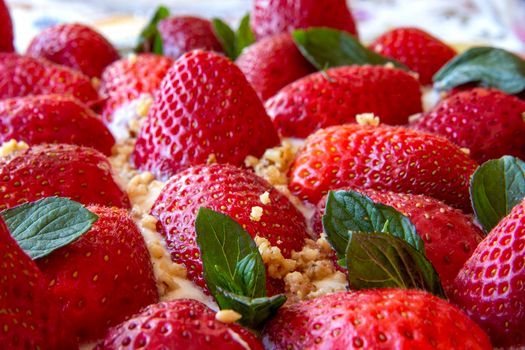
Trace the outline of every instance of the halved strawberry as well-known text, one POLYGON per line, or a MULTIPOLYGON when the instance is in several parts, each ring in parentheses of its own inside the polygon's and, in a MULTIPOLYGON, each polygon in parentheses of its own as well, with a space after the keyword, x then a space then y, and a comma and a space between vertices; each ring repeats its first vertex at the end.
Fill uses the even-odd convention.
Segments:
POLYGON ((149 254, 142 236, 134 222, 124 209, 95 206, 89 206, 88 209, 99 217, 90 230, 76 241, 53 252, 36 262, 48 280, 49 288, 58 300, 61 312, 76 336, 82 341, 94 340, 102 336, 109 327, 119 323, 145 306, 158 301, 158 294, 149 254))
POLYGON ((263 346, 254 334, 234 323, 229 324, 216 320, 214 311, 198 301, 190 299, 177 300, 150 305, 135 316, 110 330, 103 341, 96 346, 95 350, 140 349, 190 349, 213 350, 263 350, 263 346))
POLYGON ((99 152, 93 149, 79 146, 59 144, 47 145, 34 146, 22 152, 18 152, 9 158, 0 160, 0 209, 6 209, 30 201, 34 201, 45 197, 58 196, 70 198, 83 204, 95 204, 128 208, 130 204, 127 196, 119 187, 113 178, 111 167, 107 158, 99 152))
MULTIPOLYGON (((253 237, 258 236, 268 239, 273 246, 279 247, 285 257, 290 257, 292 250, 300 251, 307 237, 305 219, 287 198, 261 178, 250 171, 224 164, 212 164, 192 167, 171 177, 151 209, 151 214, 159 219, 157 229, 165 238, 173 261, 185 265, 188 271, 188 277, 204 289, 205 285, 202 275, 202 264, 198 247, 195 241, 196 236, 194 222, 199 208, 203 207, 229 215, 253 237), (259 197, 268 191, 269 199, 264 204, 259 197), (262 214, 254 217, 251 210, 257 206, 262 214)), ((268 288, 269 296, 282 291, 282 281, 269 279, 268 288)))
POLYGON ((119 58, 119 53, 111 44, 107 39, 91 27, 77 23, 66 23, 49 27, 40 32, 31 42, 27 50, 27 54, 31 56, 44 58, 56 63, 73 68, 81 72, 90 77, 100 77, 105 67, 119 58))
POLYGON ((5 4, 4 0, 0 0, 0 52, 10 52, 14 51, 13 40, 13 33, 12 22, 7 5, 5 4))
POLYGON ((111 134, 98 115, 81 102, 69 96, 53 95, 39 95, 0 100, 0 143, 13 139, 25 142, 30 145, 45 143, 57 143, 74 144, 94 148, 107 155, 111 155, 111 149, 115 142, 111 134))
POLYGON ((403 128, 382 126, 377 127, 346 124, 320 130, 309 137, 296 159, 290 170, 290 189, 302 199, 315 203, 331 189, 346 187, 354 189, 367 189, 386 190, 427 195, 441 200, 448 204, 471 212, 469 197, 469 180, 477 166, 464 152, 444 138, 403 128))
POLYGON ((375 289, 355 292, 346 292, 325 295, 312 300, 307 300, 280 309, 276 317, 269 322, 263 332, 263 342, 266 348, 278 350, 299 349, 319 350, 324 349, 428 349, 438 348, 449 349, 493 349, 486 334, 462 312, 444 300, 422 291, 397 289, 375 289))
POLYGON ((21 97, 30 95, 51 94, 71 95, 81 101, 89 104, 98 101, 99 97, 89 78, 81 73, 70 68, 58 65, 44 59, 34 58, 11 53, 0 53, 0 70, 2 73, 0 76, 0 99, 15 97, 21 97))

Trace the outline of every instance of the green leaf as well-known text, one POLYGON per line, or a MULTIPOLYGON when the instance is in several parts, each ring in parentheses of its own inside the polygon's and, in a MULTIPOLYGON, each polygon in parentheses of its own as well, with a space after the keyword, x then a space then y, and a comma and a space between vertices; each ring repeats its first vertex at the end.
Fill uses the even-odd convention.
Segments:
POLYGON ((150 52, 161 55, 163 54, 163 50, 162 39, 157 27, 159 22, 164 19, 170 17, 170 12, 168 8, 164 6, 159 6, 152 17, 149 22, 139 35, 138 42, 135 48, 136 53, 146 52, 150 52))
POLYGON ((479 86, 496 88, 510 94, 517 94, 525 89, 525 61, 520 57, 508 51, 502 49, 490 47, 474 47, 455 57, 434 75, 433 80, 437 89, 442 90, 449 90, 455 87, 468 83, 474 83, 479 86))
POLYGON ((93 223, 98 219, 98 216, 89 211, 81 204, 66 198, 53 197, 49 197, 37 201, 23 204, 3 211, 0 214, 8 227, 11 234, 20 246, 31 258, 35 259, 43 257, 64 246, 74 241, 91 228, 93 223))
POLYGON ((221 43, 226 54, 230 59, 234 60, 241 54, 245 47, 247 47, 254 43, 256 39, 250 25, 250 15, 245 15, 242 19, 238 28, 235 32, 223 21, 217 18, 212 20, 212 25, 215 33, 218 39, 221 43))
POLYGON ((519 159, 511 156, 503 156, 502 158, 487 161, 476 170, 471 179, 470 190, 472 205, 477 218, 486 232, 488 232, 499 223, 501 219, 508 215, 514 206, 520 203, 525 196, 525 163, 519 159))
POLYGON ((339 258, 344 257, 348 243, 348 236, 350 231, 367 232, 388 232, 403 239, 423 254, 425 254, 423 241, 417 233, 415 227, 409 219, 395 209, 389 206, 374 202, 366 196, 355 191, 347 190, 349 191, 330 191, 328 194, 325 212, 322 219, 324 231, 327 235, 328 240, 337 252, 339 258))
POLYGON ((351 232, 349 236, 349 241, 346 253, 346 258, 348 273, 348 279, 351 289, 392 288, 417 289, 425 290, 440 297, 445 298, 445 294, 442 287, 437 273, 432 265, 422 253, 416 250, 404 240, 387 233, 351 232))
POLYGON ((243 316, 241 322, 249 327, 256 327, 263 322, 274 309, 282 304, 278 300, 286 299, 284 295, 266 298, 266 272, 264 264, 256 245, 249 234, 235 221, 227 215, 205 208, 200 208, 195 221, 196 238, 201 254, 203 266, 204 278, 210 292, 215 298, 221 309, 232 309, 238 312, 243 316))
POLYGON ((396 68, 407 69, 404 65, 396 61, 380 55, 366 48, 353 36, 347 32, 328 28, 310 28, 303 30, 295 30, 292 34, 294 40, 298 48, 306 59, 312 63, 317 69, 322 70, 333 67, 353 65, 384 65, 391 62, 396 68))
POLYGON ((239 321, 241 324, 254 329, 261 327, 267 319, 274 315, 277 310, 286 302, 286 297, 281 294, 270 297, 251 298, 244 296, 231 293, 219 287, 217 289, 218 299, 222 310, 223 309, 231 309, 240 313, 242 317, 239 321))

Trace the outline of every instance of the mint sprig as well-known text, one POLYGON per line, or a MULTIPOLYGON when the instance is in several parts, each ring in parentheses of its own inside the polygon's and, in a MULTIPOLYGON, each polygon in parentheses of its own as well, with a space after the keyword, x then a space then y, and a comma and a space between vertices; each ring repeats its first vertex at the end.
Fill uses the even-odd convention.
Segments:
POLYGON ((33 202, 27 203, 5 210, 0 213, 10 232, 19 245, 31 258, 36 259, 41 258, 66 245, 76 240, 91 228, 93 223, 97 221, 98 216, 88 210, 81 204, 66 198, 54 197, 50 197, 33 202))
POLYGON ((158 25, 160 21, 170 16, 170 10, 165 6, 159 6, 148 23, 145 27, 141 32, 139 36, 137 44, 134 51, 137 53, 147 52, 151 52, 159 55, 163 55, 163 45, 162 38, 158 29, 158 25))
POLYGON ((322 70, 334 67, 353 65, 383 65, 390 63, 398 68, 407 70, 408 68, 399 62, 380 55, 370 50, 364 46, 353 36, 347 32, 329 28, 311 28, 307 29, 295 30, 292 34, 295 44, 306 59, 314 65, 317 69, 322 70))
POLYGON ((470 192, 472 205, 477 218, 485 232, 490 232, 503 218, 509 214, 513 207, 521 202, 525 196, 525 163, 516 157, 508 156, 503 156, 502 158, 487 161, 476 170, 471 179, 470 186, 470 192))
POLYGON ((517 94, 525 89, 525 60, 518 56, 508 51, 502 49, 491 47, 474 47, 455 57, 443 67, 434 75, 433 79, 435 86, 438 90, 448 90, 461 85, 469 83, 473 83, 479 86, 496 88, 509 94, 517 94))
POLYGON ((215 34, 222 45, 225 53, 231 60, 235 60, 242 52, 247 47, 255 42, 255 36, 250 26, 250 16, 248 14, 243 17, 237 30, 235 31, 226 23, 220 19, 216 18, 212 20, 212 24, 215 34))
POLYGON ((266 297, 266 270, 259 252, 255 243, 249 234, 235 221, 227 215, 205 208, 200 208, 195 221, 196 240, 200 250, 205 281, 210 292, 214 297, 221 309, 232 309, 240 313, 242 317, 239 322, 251 328, 257 328, 281 306, 287 300, 283 294, 271 297, 266 297))

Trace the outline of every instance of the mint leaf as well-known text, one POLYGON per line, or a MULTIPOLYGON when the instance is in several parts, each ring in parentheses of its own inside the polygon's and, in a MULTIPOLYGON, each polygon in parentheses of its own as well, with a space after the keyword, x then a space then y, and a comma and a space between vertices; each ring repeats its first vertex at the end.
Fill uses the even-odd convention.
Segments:
POLYGON ((292 35, 297 47, 306 59, 314 65, 317 69, 322 70, 333 67, 352 65, 356 64, 359 65, 384 65, 391 62, 396 68, 407 69, 407 67, 396 61, 380 55, 366 48, 353 36, 347 32, 328 28, 311 28, 303 30, 295 30, 292 35))
POLYGON ((525 163, 516 157, 508 156, 503 156, 502 158, 487 161, 476 170, 471 179, 470 188, 470 192, 472 204, 474 211, 478 220, 486 232, 490 232, 499 222, 503 218, 508 215, 514 206, 520 203, 525 196, 525 163))
POLYGON ((226 54, 231 60, 235 60, 242 52, 247 47, 255 42, 255 36, 250 26, 250 18, 249 14, 243 17, 238 28, 235 32, 223 21, 217 18, 212 20, 212 25, 215 33, 218 39, 221 43, 226 54))
POLYGON ((339 258, 344 257, 348 243, 349 232, 353 231, 364 232, 388 232, 395 236, 403 239, 421 253, 425 254, 423 241, 417 233, 415 227, 409 219, 395 209, 389 206, 374 202, 366 196, 355 191, 347 190, 349 191, 330 191, 328 194, 325 212, 322 219, 324 231, 327 235, 328 240, 337 252, 339 258))
POLYGON ((346 253, 346 258, 348 273, 348 279, 351 289, 390 288, 418 289, 427 291, 445 299, 445 294, 440 282, 439 277, 433 266, 422 253, 416 250, 404 240, 388 233, 350 232, 349 241, 346 253))
POLYGON ((53 197, 49 197, 33 202, 27 203, 5 210, 0 213, 13 237, 19 245, 31 258, 35 259, 43 257, 64 246, 74 241, 91 228, 93 223, 98 219, 98 216, 89 211, 81 204, 66 198, 53 197))
POLYGON ((243 316, 240 323, 253 328, 257 327, 264 322, 269 315, 285 301, 280 302, 285 296, 266 297, 266 272, 264 264, 255 243, 249 234, 235 221, 227 215, 205 208, 200 208, 195 221, 196 240, 200 250, 203 266, 204 278, 210 292, 215 298, 221 309, 232 309, 238 312, 243 316))
POLYGON ((436 73, 433 78, 436 88, 440 90, 449 90, 455 87, 468 83, 474 83, 479 86, 496 88, 510 94, 517 94, 525 89, 525 61, 518 56, 508 51, 502 49, 490 47, 474 47, 455 57, 436 73))
POLYGON ((150 52, 161 55, 163 54, 163 48, 162 39, 157 27, 159 22, 164 19, 170 17, 170 12, 168 8, 164 6, 159 6, 152 17, 149 22, 146 26, 141 32, 139 36, 137 44, 134 51, 137 53, 146 52, 150 52))

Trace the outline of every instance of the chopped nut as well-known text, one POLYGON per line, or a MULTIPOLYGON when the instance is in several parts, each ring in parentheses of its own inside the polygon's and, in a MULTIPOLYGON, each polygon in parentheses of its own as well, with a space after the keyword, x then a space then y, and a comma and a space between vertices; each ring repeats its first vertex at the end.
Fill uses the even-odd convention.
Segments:
POLYGON ((136 108, 136 112, 139 117, 146 117, 148 114, 150 108, 153 103, 153 99, 150 96, 142 98, 138 101, 136 108))
POLYGON ((29 148, 28 144, 22 141, 18 142, 17 140, 12 139, 8 141, 3 143, 0 147, 0 157, 8 157, 13 154, 17 152, 26 150, 29 148))
POLYGON ((464 148, 460 148, 461 151, 467 155, 470 155, 471 152, 469 148, 468 148, 462 147, 464 148))
POLYGON ((225 310, 219 310, 215 315, 215 319, 221 322, 226 323, 233 323, 237 321, 242 318, 242 315, 237 312, 233 310, 227 309, 223 309, 225 310))
POLYGON ((255 221, 256 222, 260 221, 263 214, 263 208, 259 206, 254 206, 251 208, 250 219, 251 221, 255 221))
POLYGON ((356 119, 357 123, 362 126, 378 126, 380 123, 380 119, 372 113, 364 113, 356 115, 356 119))
POLYGON ((216 155, 213 153, 211 153, 210 155, 209 153, 206 164, 209 165, 217 163, 216 155))
POLYGON ((287 274, 292 271, 296 268, 296 262, 290 259, 286 259, 282 254, 280 249, 277 247, 273 247, 267 239, 257 236, 254 239, 260 253, 263 261, 267 267, 268 275, 273 278, 281 279, 287 274))
POLYGON ((130 53, 127 58, 127 59, 130 64, 134 64, 136 63, 138 58, 137 56, 138 55, 134 53, 130 53))
POLYGON ((294 159, 298 149, 298 147, 287 141, 283 141, 282 145, 277 147, 266 150, 260 160, 252 156, 245 157, 245 165, 254 169, 255 173, 267 180, 270 184, 275 185, 280 184, 285 186, 288 182, 287 173, 294 159))
POLYGON ((269 196, 269 192, 267 191, 265 192, 259 196, 261 203, 265 205, 270 204, 271 201, 269 196))

